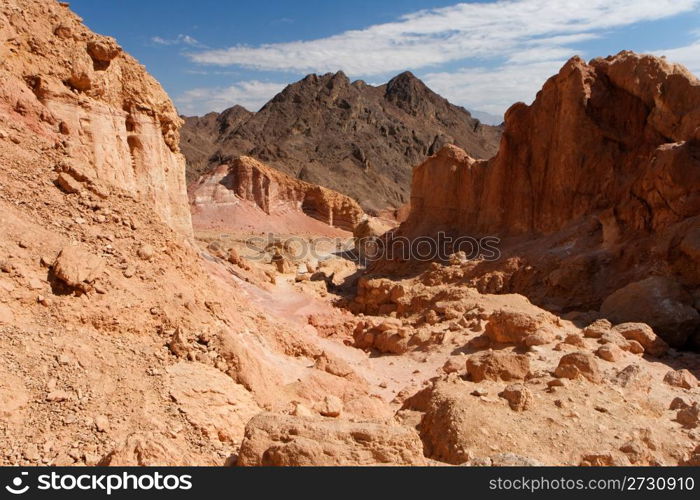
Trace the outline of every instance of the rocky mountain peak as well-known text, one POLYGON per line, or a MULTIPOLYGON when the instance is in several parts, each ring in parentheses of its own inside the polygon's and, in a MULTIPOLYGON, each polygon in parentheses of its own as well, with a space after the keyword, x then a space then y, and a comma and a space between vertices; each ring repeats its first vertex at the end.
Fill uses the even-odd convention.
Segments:
POLYGON ((333 189, 349 196, 361 203, 365 209, 376 210, 403 205, 408 199, 412 167, 447 143, 455 143, 477 158, 487 158, 495 154, 500 136, 500 127, 480 126, 465 109, 453 105, 432 91, 419 79, 409 72, 401 73, 382 86, 373 86, 361 81, 351 82, 344 72, 312 74, 288 86, 273 98, 258 112, 223 130, 212 127, 198 127, 196 121, 188 119, 183 130, 183 150, 188 160, 188 178, 193 182, 202 173, 217 167, 223 159, 244 155, 252 156, 289 175, 333 189))

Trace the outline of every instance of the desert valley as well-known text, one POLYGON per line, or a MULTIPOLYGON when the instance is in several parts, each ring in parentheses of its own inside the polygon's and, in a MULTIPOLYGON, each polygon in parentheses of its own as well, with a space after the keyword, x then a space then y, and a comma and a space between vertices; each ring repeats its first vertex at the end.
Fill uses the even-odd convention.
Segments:
POLYGON ((201 116, 182 116, 157 80, 113 38, 91 32, 65 2, 4 0, 0 10, 0 465, 209 465, 213 466, 462 465, 700 465, 700 79, 669 58, 626 51, 588 61, 574 56, 545 81, 531 104, 513 103, 500 125, 487 125, 436 93, 410 71, 401 72, 382 85, 351 79, 344 73, 311 74, 288 86, 255 112, 237 105, 201 116))

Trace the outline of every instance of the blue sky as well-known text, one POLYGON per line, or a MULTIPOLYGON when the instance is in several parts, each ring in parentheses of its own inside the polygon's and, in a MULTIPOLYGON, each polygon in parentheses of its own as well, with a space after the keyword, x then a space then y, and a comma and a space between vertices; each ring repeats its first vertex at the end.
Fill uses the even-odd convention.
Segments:
POLYGON ((240 104, 254 111, 285 86, 311 72, 321 73, 342 70, 350 77, 379 85, 403 70, 411 70, 432 88, 458 105, 499 116, 516 100, 530 102, 546 78, 555 73, 568 58, 577 54, 587 59, 614 54, 624 49, 667 55, 700 76, 700 0, 514 0, 457 2, 438 0, 267 1, 175 0, 126 0, 116 1, 74 0, 69 3, 93 31, 112 36, 163 84, 182 114, 199 114, 240 104))

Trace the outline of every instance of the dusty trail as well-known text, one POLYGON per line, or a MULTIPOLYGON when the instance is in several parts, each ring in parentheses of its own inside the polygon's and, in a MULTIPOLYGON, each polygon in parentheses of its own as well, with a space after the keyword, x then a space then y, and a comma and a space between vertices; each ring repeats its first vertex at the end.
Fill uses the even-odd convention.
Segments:
POLYGON ((431 378, 438 374, 448 351, 452 349, 448 345, 442 351, 426 353, 407 353, 401 356, 381 356, 364 351, 348 345, 337 339, 322 337, 308 321, 309 316, 317 314, 334 315, 339 317, 350 316, 349 313, 341 312, 327 301, 296 289, 290 279, 278 279, 272 290, 268 291, 246 282, 234 276, 233 278, 246 294, 250 302, 264 309, 272 317, 274 322, 287 322, 307 333, 306 340, 314 343, 323 350, 332 354, 346 362, 371 385, 375 393, 389 404, 400 391, 409 388, 420 388, 431 378))

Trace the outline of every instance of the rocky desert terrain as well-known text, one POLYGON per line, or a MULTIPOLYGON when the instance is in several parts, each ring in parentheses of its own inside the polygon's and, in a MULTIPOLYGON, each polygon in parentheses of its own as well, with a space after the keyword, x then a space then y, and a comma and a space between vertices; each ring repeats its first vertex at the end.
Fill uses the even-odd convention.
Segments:
POLYGON ((406 465, 700 465, 700 80, 681 66, 661 58, 627 52, 587 62, 574 57, 545 83, 532 104, 515 103, 507 112, 502 129, 480 125, 405 72, 379 88, 348 80, 343 74, 311 76, 291 86, 254 114, 238 108, 188 121, 187 130, 164 89, 114 39, 92 33, 64 2, 5 0, 0 11, 0 465, 406 465), (441 233, 451 242, 436 254, 370 251, 437 241, 441 233), (496 238, 496 253, 474 251, 482 238, 496 238), (188 176, 183 148, 193 160, 188 176), (313 162, 309 150, 326 147, 313 162))

